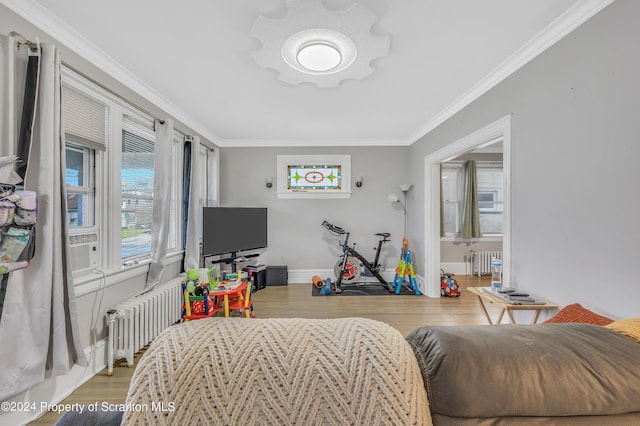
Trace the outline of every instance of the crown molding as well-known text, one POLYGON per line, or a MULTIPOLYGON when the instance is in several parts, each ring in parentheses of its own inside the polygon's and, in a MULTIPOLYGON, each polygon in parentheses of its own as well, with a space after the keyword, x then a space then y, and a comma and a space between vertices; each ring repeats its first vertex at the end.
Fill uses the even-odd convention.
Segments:
POLYGON ((407 142, 409 146, 430 132, 512 74, 599 12, 615 0, 580 0, 549 24, 518 50, 455 101, 433 117, 411 136, 407 142))
POLYGON ((228 138, 226 139, 218 139, 216 142, 218 146, 223 147, 319 147, 336 147, 397 146, 409 146, 407 139, 387 138, 352 138, 354 139, 344 138, 316 139, 301 138, 299 139, 276 139, 262 138, 258 139, 248 138, 228 138))
POLYGON ((205 138, 221 147, 280 147, 323 146, 329 147, 344 146, 409 146, 424 136, 505 79, 614 1, 615 0, 580 0, 542 30, 526 44, 456 100, 429 120, 407 139, 297 139, 293 140, 263 139, 221 139, 206 126, 192 117, 149 86, 119 63, 86 39, 34 0, 0 0, 0 4, 4 5, 94 65, 182 123, 205 138))
POLYGON ((84 59, 147 100, 153 105, 210 141, 215 143, 218 138, 211 130, 152 88, 122 65, 70 27, 35 0, 0 0, 0 4, 2 4, 47 34, 76 53, 84 59))

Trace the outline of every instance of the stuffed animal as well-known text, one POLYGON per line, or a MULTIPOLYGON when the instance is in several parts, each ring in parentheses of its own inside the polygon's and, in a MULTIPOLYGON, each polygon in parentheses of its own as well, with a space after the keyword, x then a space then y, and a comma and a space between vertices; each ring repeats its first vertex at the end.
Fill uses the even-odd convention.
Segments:
MULTIPOLYGON (((186 286, 187 290, 191 295, 195 295, 196 288, 201 286, 199 282, 200 277, 199 270, 194 268, 187 270, 186 277, 187 281, 186 286)), ((202 296, 202 293, 199 295, 202 296)))

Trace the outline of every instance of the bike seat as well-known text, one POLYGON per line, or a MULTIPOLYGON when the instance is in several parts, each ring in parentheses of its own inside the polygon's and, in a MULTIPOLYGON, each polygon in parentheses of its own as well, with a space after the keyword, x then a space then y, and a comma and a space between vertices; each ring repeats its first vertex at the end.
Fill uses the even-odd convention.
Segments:
POLYGON ((385 238, 383 239, 387 239, 392 235, 389 233, 377 233, 374 235, 381 237, 385 238))

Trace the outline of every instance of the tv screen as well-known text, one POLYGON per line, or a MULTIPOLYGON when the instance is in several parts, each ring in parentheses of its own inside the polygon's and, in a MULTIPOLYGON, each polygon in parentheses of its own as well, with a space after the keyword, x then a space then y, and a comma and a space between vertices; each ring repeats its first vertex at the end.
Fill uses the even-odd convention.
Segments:
POLYGON ((203 256, 218 255, 267 247, 267 208, 262 208, 203 207, 203 256))

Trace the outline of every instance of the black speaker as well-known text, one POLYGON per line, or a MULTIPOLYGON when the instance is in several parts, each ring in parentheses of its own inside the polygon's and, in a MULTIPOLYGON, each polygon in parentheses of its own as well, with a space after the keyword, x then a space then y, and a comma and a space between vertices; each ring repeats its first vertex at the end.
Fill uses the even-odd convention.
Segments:
POLYGON ((285 265, 283 266, 267 266, 266 271, 266 286, 286 286, 288 283, 288 277, 287 266, 285 265))

